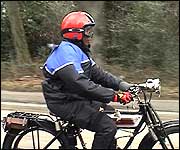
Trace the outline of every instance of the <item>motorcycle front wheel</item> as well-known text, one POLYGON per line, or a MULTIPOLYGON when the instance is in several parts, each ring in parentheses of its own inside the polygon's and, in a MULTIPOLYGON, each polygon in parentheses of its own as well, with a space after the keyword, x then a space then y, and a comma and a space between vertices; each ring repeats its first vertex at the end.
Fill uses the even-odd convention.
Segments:
MULTIPOLYGON (((173 149, 179 149, 179 126, 172 126, 165 129, 166 134, 169 136, 169 137, 172 143, 173 147, 173 149)), ((155 140, 154 139, 152 136, 148 136, 150 137, 145 138, 143 142, 139 145, 139 149, 163 149, 163 148, 160 142, 155 140)), ((169 142, 167 138, 164 139, 165 146, 166 144, 167 149, 172 149, 171 144, 169 142)))

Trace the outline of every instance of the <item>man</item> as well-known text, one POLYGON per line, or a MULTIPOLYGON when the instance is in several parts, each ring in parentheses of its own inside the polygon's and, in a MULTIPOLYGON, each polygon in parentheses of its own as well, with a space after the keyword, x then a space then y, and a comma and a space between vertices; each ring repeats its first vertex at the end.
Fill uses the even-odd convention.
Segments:
POLYGON ((44 96, 49 110, 62 118, 62 119, 74 122, 77 125, 81 128, 87 129, 91 131, 96 132, 94 138, 92 146, 93 149, 109 149, 114 148, 114 137, 116 133, 116 126, 112 119, 103 112, 98 110, 102 107, 105 107, 108 102, 113 101, 118 102, 126 104, 131 101, 132 98, 130 92, 124 92, 122 97, 119 96, 116 91, 120 90, 123 91, 127 91, 131 85, 126 82, 117 78, 111 74, 102 70, 93 60, 89 55, 90 49, 90 44, 92 40, 93 36, 93 27, 95 26, 95 22, 92 16, 86 12, 79 11, 75 12, 72 12, 66 15, 63 19, 61 25, 61 31, 63 38, 62 42, 53 50, 49 56, 44 64, 43 70, 45 78, 46 78, 42 84, 44 96))

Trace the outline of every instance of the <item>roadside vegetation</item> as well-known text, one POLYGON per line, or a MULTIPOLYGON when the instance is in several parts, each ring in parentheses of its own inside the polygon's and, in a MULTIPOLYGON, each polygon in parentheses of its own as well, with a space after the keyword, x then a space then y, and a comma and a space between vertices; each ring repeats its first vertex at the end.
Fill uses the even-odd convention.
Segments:
POLYGON ((41 82, 43 78, 40 68, 42 66, 50 51, 47 47, 48 42, 58 44, 61 40, 61 38, 59 26, 63 16, 70 11, 79 10, 87 11, 95 17, 96 25, 93 45, 92 46, 92 54, 96 62, 106 70, 111 72, 112 74, 123 77, 126 80, 133 83, 146 81, 144 80, 148 78, 160 78, 162 85, 162 96, 166 98, 179 98, 179 1, 93 1, 34 1, 2 1, 1 4, 1 90, 30 91, 41 91, 41 82))

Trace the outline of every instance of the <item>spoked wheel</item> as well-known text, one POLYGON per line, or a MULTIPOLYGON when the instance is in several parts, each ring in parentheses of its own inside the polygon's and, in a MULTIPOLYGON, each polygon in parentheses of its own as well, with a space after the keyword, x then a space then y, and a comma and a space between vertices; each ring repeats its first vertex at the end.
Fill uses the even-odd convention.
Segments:
POLYGON ((55 133, 52 132, 52 131, 37 127, 33 128, 31 128, 22 132, 15 140, 13 145, 12 148, 15 149, 58 149, 62 147, 63 143, 64 142, 60 140, 62 139, 52 139, 55 137, 55 133))
MULTIPOLYGON (((179 126, 171 126, 173 127, 169 127, 165 129, 166 132, 170 139, 174 149, 179 149, 179 126)), ((152 137, 148 138, 143 142, 145 143, 138 148, 145 149, 165 149, 165 148, 163 148, 159 141, 154 141, 152 137)), ((164 140, 165 145, 166 145, 166 149, 171 149, 172 149, 171 145, 166 137, 164 140)))
MULTIPOLYGON (((179 149, 179 128, 177 127, 171 127, 167 129, 166 132, 168 135, 172 143, 174 149, 179 149)), ((152 149, 162 149, 162 147, 160 143, 161 142, 157 142, 153 145, 152 149)), ((172 149, 170 143, 169 144, 167 137, 165 140, 165 145, 166 145, 168 149, 172 149)))

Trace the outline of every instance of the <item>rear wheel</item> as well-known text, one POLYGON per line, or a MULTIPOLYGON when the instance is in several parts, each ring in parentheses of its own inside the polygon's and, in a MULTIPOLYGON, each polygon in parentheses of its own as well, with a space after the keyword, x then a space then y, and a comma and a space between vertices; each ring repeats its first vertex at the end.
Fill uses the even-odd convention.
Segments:
POLYGON ((11 149, 13 142, 16 137, 20 131, 12 129, 11 131, 6 133, 5 137, 3 142, 2 149, 9 149, 7 150, 11 149))
POLYGON ((10 148, 13 149, 47 149, 56 149, 63 148, 63 144, 64 142, 62 137, 55 139, 53 138, 55 137, 57 133, 55 133, 49 130, 43 128, 37 127, 32 127, 34 128, 30 128, 22 132, 15 138, 13 143, 12 144, 10 148))

